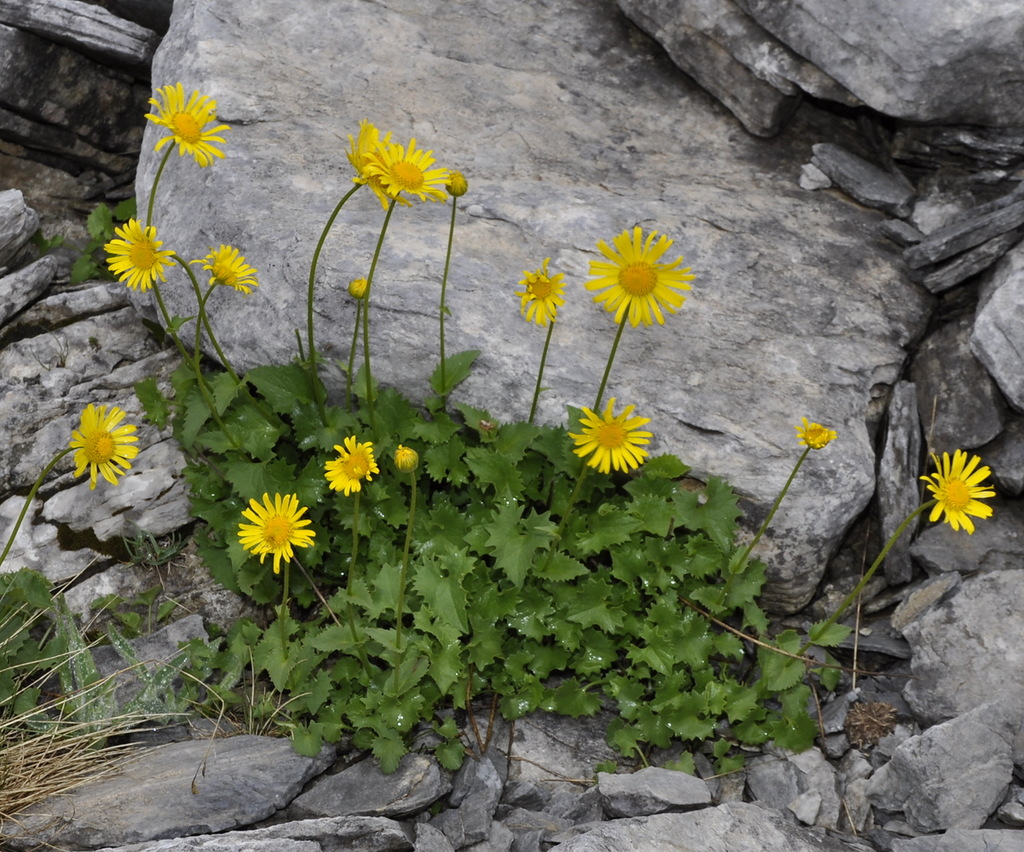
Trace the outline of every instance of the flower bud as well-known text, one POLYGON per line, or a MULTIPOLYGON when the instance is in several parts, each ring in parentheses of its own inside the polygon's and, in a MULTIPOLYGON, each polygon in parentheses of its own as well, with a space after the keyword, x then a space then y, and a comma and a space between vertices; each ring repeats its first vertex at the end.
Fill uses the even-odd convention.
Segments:
POLYGON ((417 451, 399 444, 395 451, 394 456, 394 462, 399 471, 405 473, 413 472, 417 468, 419 459, 417 451))
POLYGON ((465 177, 460 172, 454 171, 450 173, 449 179, 446 184, 447 192, 454 197, 460 197, 468 191, 468 183, 465 177))
POLYGON ((351 281, 348 286, 348 291, 351 296, 358 300, 365 298, 367 292, 368 284, 366 278, 358 278, 351 281))

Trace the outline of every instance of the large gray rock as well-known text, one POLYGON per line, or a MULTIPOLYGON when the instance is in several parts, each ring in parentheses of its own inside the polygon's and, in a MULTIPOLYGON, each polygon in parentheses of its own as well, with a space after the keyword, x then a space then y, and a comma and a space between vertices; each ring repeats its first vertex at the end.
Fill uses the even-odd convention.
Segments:
POLYGON ((970 342, 973 351, 995 380, 1011 405, 1019 411, 1024 411, 1024 243, 1006 254, 994 268, 991 286, 993 291, 976 316, 970 342))
POLYGON ((869 781, 868 794, 874 804, 888 811, 902 811, 910 825, 917 831, 926 832, 953 828, 976 829, 981 827, 1002 801, 1013 776, 1013 741, 1021 725, 1022 714, 1016 702, 990 702, 954 719, 928 729, 921 735, 908 739, 897 748, 890 761, 878 770, 869 781))
POLYGON ((124 766, 119 775, 52 798, 19 813, 18 823, 5 823, 0 829, 4 838, 15 849, 33 848, 43 841, 61 848, 93 849, 159 839, 225 831, 266 819, 293 799, 308 780, 325 770, 330 761, 328 754, 314 759, 297 755, 289 739, 245 735, 223 739, 187 741, 149 749, 124 766))
MULTIPOLYGON (((664 327, 628 329, 607 392, 651 418, 656 451, 677 452, 699 477, 720 475, 767 510, 799 456, 793 426, 805 415, 839 430, 840 442, 810 457, 759 552, 772 566, 768 606, 795 611, 811 597, 831 552, 874 492, 873 430, 884 388, 900 375, 906 344, 920 332, 928 302, 901 276, 892 245, 872 238, 878 216, 845 201, 795 188, 799 167, 817 138, 796 136, 776 148, 734 135, 729 120, 681 82, 677 71, 605 4, 525 2, 508 21, 484 14, 469 0, 424 10, 412 0, 381 6, 345 1, 325 12, 310 1, 258 0, 241 15, 209 0, 183 0, 153 64, 155 85, 181 79, 217 99, 227 130, 226 160, 206 169, 174 156, 159 188, 154 222, 165 245, 192 259, 222 241, 238 246, 264 282, 248 300, 220 291, 211 298, 215 326, 237 368, 293 358, 295 327, 304 328, 307 264, 324 221, 352 180, 341 142, 365 116, 403 141, 412 136, 470 178, 470 193, 462 199, 449 291, 448 349, 482 349, 479 368, 455 395, 506 420, 525 416, 543 337, 517 318, 516 281, 547 256, 571 285, 551 349, 539 417, 564 423, 566 404, 591 406, 615 330, 612 319, 581 290, 595 246, 637 223, 668 233, 698 275, 689 301, 664 327)), ((421 399, 436 361, 437 304, 448 212, 435 204, 396 212, 373 295, 373 347, 376 379, 421 399)), ((347 357, 353 309, 344 286, 365 273, 381 221, 380 203, 365 190, 344 209, 321 257, 317 301, 318 344, 327 360, 347 357)), ((137 191, 144 206, 159 157, 151 150, 161 134, 151 125, 144 141, 137 191)), ((191 314, 187 288, 174 283, 164 288, 172 313, 191 314)))
MULTIPOLYGON (((17 189, 6 189, 0 192, 0 270, 5 269, 19 253, 38 228, 40 220, 38 213, 26 204, 23 193, 17 189)), ((23 308, 24 302, 17 309, 23 308)))
POLYGON ((621 852, 625 850, 642 850, 646 852, 687 852, 692 849, 704 852, 869 852, 870 848, 856 841, 831 836, 796 825, 778 813, 752 804, 728 803, 717 807, 676 814, 665 814, 616 820, 601 824, 558 845, 558 852, 621 852))
POLYGON ((146 111, 148 91, 127 74, 101 64, 68 47, 41 38, 31 33, 0 24, 0 138, 66 158, 79 164, 113 173, 126 171, 133 162, 124 153, 137 150, 141 139, 141 117, 146 111))
POLYGON ((0 23, 32 33, 50 41, 66 45, 101 61, 147 70, 158 40, 156 33, 113 14, 103 7, 78 0, 36 0, 30 4, 19 0, 0 0, 0 23))
POLYGON ((707 806, 712 802, 708 784, 701 779, 687 773, 656 767, 647 767, 634 773, 614 773, 598 772, 597 777, 598 789, 603 800, 606 813, 612 817, 632 817, 707 806))
POLYGON ((1009 127, 1024 125, 1024 55, 1019 48, 1024 36, 1024 9, 1014 0, 926 0, 898 5, 880 0, 736 0, 762 26, 799 55, 805 57, 872 108, 887 115, 912 121, 1009 127))
POLYGON ((913 647, 912 678, 903 693, 914 713, 924 723, 935 723, 961 715, 985 702, 1001 698, 1018 702, 1024 698, 1024 625, 1018 615, 1024 605, 1024 576, 1019 568, 990 572, 966 579, 951 599, 923 612, 920 617, 903 628, 903 634, 913 647))
POLYGON ((953 829, 938 835, 930 835, 908 839, 894 839, 892 847, 893 852, 1024 852, 1024 836, 1018 831, 995 829, 953 829))

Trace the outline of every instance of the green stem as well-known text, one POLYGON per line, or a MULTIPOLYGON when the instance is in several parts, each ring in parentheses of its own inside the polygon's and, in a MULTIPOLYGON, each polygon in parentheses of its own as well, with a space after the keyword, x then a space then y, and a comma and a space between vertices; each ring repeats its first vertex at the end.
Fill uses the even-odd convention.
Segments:
POLYGON ((541 359, 531 408, 528 422, 532 423, 534 419, 542 386, 541 384, 549 349, 550 342, 556 320, 552 319, 549 324, 541 359))
POLYGON ((46 477, 60 461, 74 450, 70 447, 58 452, 42 471, 28 494, 3 551, 0 555, 0 566, 2 566, 13 545, 15 539, 31 504, 46 477))
POLYGON ((286 561, 284 565, 282 602, 280 606, 279 617, 282 645, 282 649, 286 649, 288 644, 288 639, 286 623, 287 605, 289 597, 290 565, 290 561, 286 561))
POLYGON ((746 565, 751 553, 768 528, 793 482, 797 473, 811 450, 808 445, 804 450, 795 465, 784 486, 778 495, 770 511, 753 539, 744 551, 740 560, 734 563, 731 569, 733 574, 741 572, 746 565))
POLYGON ((171 153, 174 149, 174 145, 169 145, 166 149, 165 153, 160 163, 151 188, 147 209, 147 215, 145 225, 148 229, 152 222, 155 199, 158 185, 164 169, 171 153))
POLYGON ((595 414, 599 413, 599 409, 608 380, 613 362, 626 324, 628 313, 624 312, 608 358, 593 410, 595 414))
POLYGON ((576 481, 574 488, 570 495, 560 521, 547 556, 542 574, 546 573, 554 553, 558 547, 564 533, 572 508, 573 508, 581 490, 583 482, 589 470, 589 465, 582 461, 581 469, 576 481))
POLYGON ((389 203, 372 259, 367 279, 363 311, 363 347, 367 413, 370 428, 376 438, 376 429, 370 360, 369 327, 370 299, 374 275, 390 219, 397 200, 393 198, 389 203))
POLYGON ((411 491, 408 520, 403 555, 403 559, 395 614, 396 622, 396 648, 398 652, 398 656, 394 674, 394 682, 395 694, 397 697, 399 684, 399 675, 404 656, 402 645, 402 634, 404 611, 404 603, 410 551, 415 517, 417 496, 417 487, 416 476, 414 472, 409 474, 411 483, 411 491))
MULTIPOLYGON (((205 295, 201 295, 199 283, 190 265, 177 255, 172 258, 184 269, 189 278, 197 300, 200 320, 218 357, 222 364, 237 384, 241 384, 241 380, 235 371, 219 343, 213 331, 206 308, 208 298, 217 285, 213 284, 208 285, 208 289, 205 295)), ((196 325, 195 346, 197 351, 200 346, 200 337, 201 329, 199 321, 196 325)))
POLYGON ((452 207, 444 270, 442 282, 439 313, 440 367, 442 410, 447 410, 446 358, 445 343, 446 288, 449 272, 457 210, 457 198, 452 196, 452 207))
POLYGON ((347 410, 352 410, 352 394, 351 390, 356 348, 360 326, 361 315, 364 299, 357 299, 357 310, 355 319, 346 375, 346 386, 345 397, 347 410))
POLYGON ((314 295, 316 274, 319 257, 327 237, 336 219, 345 203, 359 188, 362 184, 357 184, 344 195, 333 210, 326 223, 315 248, 310 266, 307 296, 307 337, 309 353, 309 361, 314 394, 322 422, 326 425, 325 396, 319 379, 314 336, 314 295))
POLYGON ((369 680, 371 675, 369 663, 357 631, 354 609, 352 602, 353 587, 352 585, 357 563, 359 535, 360 505, 360 491, 355 491, 353 505, 353 530, 352 551, 348 576, 346 582, 346 603, 347 615, 352 639, 365 674, 369 680))
POLYGON ((820 636, 828 630, 856 600, 881 565, 890 550, 914 520, 926 510, 935 506, 936 500, 926 502, 911 512, 891 536, 871 566, 851 592, 847 596, 829 619, 815 628, 814 635, 809 637, 808 641, 797 651, 797 656, 803 656, 814 643, 816 636, 820 636))

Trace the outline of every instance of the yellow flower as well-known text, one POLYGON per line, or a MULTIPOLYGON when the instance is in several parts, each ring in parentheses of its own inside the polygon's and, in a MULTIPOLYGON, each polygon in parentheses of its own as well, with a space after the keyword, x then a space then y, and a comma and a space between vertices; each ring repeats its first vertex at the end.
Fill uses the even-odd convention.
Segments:
POLYGON ((415 450, 401 445, 396 448, 394 455, 394 462, 399 471, 405 473, 413 472, 417 468, 419 459, 418 454, 415 450))
POLYGON ((158 278, 162 281, 166 281, 164 267, 173 264, 173 251, 159 249, 164 242, 156 240, 156 229, 152 226, 144 228, 138 219, 130 219, 123 226, 115 228, 115 234, 118 238, 105 244, 104 249, 108 255, 107 263, 111 272, 132 289, 139 289, 143 292, 147 291, 158 278))
POLYGON ((612 415, 616 398, 612 398, 601 416, 596 415, 591 409, 584 408, 580 424, 583 430, 581 434, 569 434, 577 445, 572 452, 581 457, 592 456, 587 461, 588 466, 596 468, 602 473, 608 473, 613 466, 615 470, 626 471, 638 468, 648 454, 641 446, 649 443, 652 433, 645 431, 640 431, 640 427, 650 422, 648 418, 631 416, 635 407, 629 404, 619 416, 612 415))
POLYGON ((368 158, 364 171, 368 174, 379 178, 384 191, 389 198, 399 198, 401 192, 416 196, 422 201, 444 201, 446 197, 445 184, 450 174, 443 168, 429 168, 434 162, 431 151, 416 150, 416 140, 412 139, 408 147, 389 143, 380 145, 376 153, 368 158))
POLYGON ((312 545, 316 532, 304 528, 313 522, 301 516, 307 511, 306 507, 299 507, 297 495, 275 494, 272 502, 269 493, 264 493, 262 505, 254 499, 250 499, 248 509, 243 509, 242 514, 251 524, 239 523, 238 536, 243 548, 260 557, 261 564, 267 554, 273 554, 275 575, 280 573, 280 559, 291 560, 293 556, 293 546, 308 547, 312 545))
POLYGON ((190 262, 201 264, 203 269, 212 273, 208 283, 212 285, 218 284, 232 287, 247 296, 251 293, 253 288, 258 286, 256 279, 257 271, 252 267, 246 264, 245 257, 240 255, 238 249, 223 244, 216 250, 211 249, 210 253, 203 259, 195 260, 190 262))
POLYGON ((360 300, 365 298, 368 286, 367 278, 358 278, 352 280, 348 286, 348 293, 355 299, 360 300))
POLYGON ((335 445, 334 449, 340 454, 337 459, 329 461, 325 464, 325 475, 331 489, 344 492, 346 496, 361 490, 362 480, 370 481, 373 475, 380 472, 374 458, 372 442, 358 443, 355 435, 344 439, 344 447, 335 445))
POLYGON ((468 182, 462 173, 457 171, 452 171, 446 184, 446 189, 450 195, 457 198, 463 196, 468 190, 468 182))
POLYGON ((821 449, 837 438, 837 433, 833 430, 816 423, 811 423, 804 416, 801 426, 795 427, 800 444, 816 450, 821 449))
POLYGON ((524 279, 518 283, 525 288, 522 292, 517 291, 516 295, 521 296, 521 311, 528 321, 547 327, 549 320, 555 321, 558 307, 565 303, 562 293, 564 289, 564 273, 549 275, 547 266, 551 258, 546 258, 541 267, 534 272, 524 271, 524 279))
MULTIPOLYGON (((378 198, 385 210, 391 200, 384 188, 379 175, 371 174, 368 167, 371 162, 375 162, 381 150, 390 143, 390 132, 381 140, 378 128, 364 118, 360 123, 360 129, 357 139, 349 133, 350 150, 346 153, 350 163, 357 173, 354 182, 368 185, 378 198)), ((410 207, 412 202, 400 197, 398 203, 410 207)))
POLYGON ((994 509, 979 501, 996 496, 991 486, 982 483, 991 473, 989 466, 978 467, 981 460, 978 456, 969 457, 963 450, 956 450, 951 461, 948 453, 943 453, 941 461, 935 453, 931 456, 937 469, 936 473, 919 477, 926 483, 936 502, 928 519, 933 523, 944 514, 943 520, 955 530, 963 528, 971 535, 974 531, 974 525, 969 516, 986 519, 992 515, 994 509))
POLYGON ((223 158, 224 154, 213 143, 224 143, 225 139, 215 134, 230 128, 223 124, 208 128, 204 127, 216 120, 216 101, 194 90, 186 104, 183 86, 179 83, 158 88, 156 93, 160 99, 150 98, 148 102, 157 108, 158 114, 145 114, 146 118, 171 131, 172 135, 162 138, 155 146, 156 151, 172 140, 178 144, 179 156, 189 153, 202 168, 213 163, 215 157, 223 158))
POLYGON ((607 310, 615 313, 615 321, 620 324, 627 313, 630 324, 635 327, 641 322, 651 326, 655 320, 660 324, 664 323, 662 308, 672 314, 684 303, 685 297, 676 290, 691 290, 687 282, 694 279, 689 267, 681 270, 682 256, 670 264, 658 263, 660 257, 673 245, 673 241, 655 231, 651 232, 644 242, 642 229, 637 225, 630 236, 629 229, 613 239, 614 249, 602 240, 596 245, 608 261, 590 261, 590 274, 594 279, 585 284, 587 290, 604 290, 594 297, 595 302, 604 304, 607 310))
POLYGON ((132 434, 137 430, 133 424, 118 425, 126 414, 119 408, 113 406, 108 413, 106 406, 95 407, 90 403, 82 412, 79 430, 73 430, 70 447, 77 450, 74 455, 76 467, 74 475, 81 476, 88 466, 90 470, 90 489, 95 489, 97 482, 97 473, 113 485, 117 485, 117 476, 130 469, 130 460, 137 456, 138 448, 131 445, 139 439, 132 434))

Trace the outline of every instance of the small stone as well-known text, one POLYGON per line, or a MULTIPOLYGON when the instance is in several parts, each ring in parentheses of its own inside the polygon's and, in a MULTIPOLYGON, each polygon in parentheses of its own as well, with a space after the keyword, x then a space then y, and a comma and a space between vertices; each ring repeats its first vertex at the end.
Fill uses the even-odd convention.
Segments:
POLYGON ((800 188, 810 191, 820 190, 829 188, 833 185, 831 179, 822 170, 812 163, 807 163, 802 166, 799 182, 800 188))
POLYGON ((894 175, 845 150, 836 144, 820 143, 813 146, 812 163, 855 200, 898 217, 904 217, 910 213, 914 192, 912 185, 901 175, 894 175))
POLYGON ((630 817, 698 807, 709 804, 711 799, 707 784, 702 780, 686 773, 654 767, 649 767, 630 774, 620 774, 598 773, 598 789, 604 801, 605 811, 612 817, 630 817))

